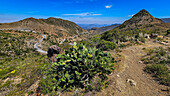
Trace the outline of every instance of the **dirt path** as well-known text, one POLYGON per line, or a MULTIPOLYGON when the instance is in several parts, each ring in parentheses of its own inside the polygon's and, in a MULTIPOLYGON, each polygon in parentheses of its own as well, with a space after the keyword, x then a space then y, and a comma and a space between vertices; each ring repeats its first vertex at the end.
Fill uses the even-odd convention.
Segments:
POLYGON ((167 90, 168 87, 159 84, 148 74, 143 71, 143 70, 146 65, 139 62, 144 55, 147 54, 141 49, 144 48, 152 48, 162 46, 162 45, 148 41, 146 44, 142 45, 137 45, 131 46, 122 50, 121 54, 124 58, 120 63, 124 65, 121 71, 119 72, 115 72, 111 77, 112 80, 113 78, 113 83, 109 86, 110 87, 105 89, 100 93, 95 95, 112 96, 170 96, 170 94, 167 93, 167 91, 160 91, 163 90, 167 90), (129 82, 128 84, 126 80, 131 79, 135 81, 136 82, 136 86, 131 86, 129 82))
POLYGON ((144 56, 146 53, 141 49, 144 48, 152 48, 160 46, 163 46, 161 45, 150 41, 143 45, 137 45, 129 47, 123 50, 121 54, 124 55, 125 59, 121 61, 125 66, 125 70, 121 72, 121 73, 117 75, 118 77, 116 81, 117 90, 116 91, 114 95, 117 96, 164 96, 168 95, 167 92, 163 92, 160 90, 166 90, 167 88, 166 86, 160 85, 155 81, 153 79, 150 75, 145 73, 143 70, 146 65, 139 62, 143 55, 144 56), (128 82, 127 84, 126 80, 131 79, 135 81, 136 82, 136 86, 131 86, 128 82))
POLYGON ((46 39, 46 35, 43 35, 42 33, 42 37, 43 37, 39 42, 34 45, 34 48, 39 52, 43 54, 47 54, 47 51, 45 51, 39 48, 38 45, 42 43, 40 42, 42 42, 45 37, 46 39))

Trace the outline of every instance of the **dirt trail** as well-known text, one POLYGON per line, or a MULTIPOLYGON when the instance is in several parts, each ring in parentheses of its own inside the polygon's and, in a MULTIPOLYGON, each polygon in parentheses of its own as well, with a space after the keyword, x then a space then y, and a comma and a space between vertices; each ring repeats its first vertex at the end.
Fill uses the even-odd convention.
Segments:
POLYGON ((164 96, 168 95, 167 92, 163 92, 161 91, 162 89, 166 90, 167 88, 166 86, 160 85, 155 81, 153 79, 150 75, 145 73, 143 70, 146 65, 139 62, 143 55, 144 56, 146 53, 141 49, 144 48, 152 48, 162 46, 162 45, 155 43, 154 43, 151 41, 150 41, 143 45, 137 45, 129 47, 124 49, 121 54, 124 55, 125 59, 121 61, 125 66, 124 71, 123 71, 117 75, 119 77, 116 79, 116 83, 117 89, 114 95, 117 96, 164 96), (137 83, 136 86, 132 86, 128 83, 126 81, 127 79, 131 79, 135 81, 137 83))
POLYGON ((42 33, 42 37, 43 37, 39 42, 34 45, 34 48, 39 52, 45 54, 47 54, 47 51, 45 51, 39 48, 38 45, 42 42, 45 37, 46 39, 46 35, 43 35, 42 33))
POLYGON ((160 91, 163 90, 167 90, 168 87, 163 85, 158 84, 151 76, 143 71, 143 70, 146 65, 139 62, 144 55, 147 54, 141 49, 144 48, 152 48, 161 46, 163 45, 149 41, 145 44, 141 45, 136 45, 128 47, 122 50, 121 54, 124 58, 121 62, 122 65, 123 63, 123 67, 121 71, 119 72, 115 72, 111 77, 112 80, 113 78, 113 83, 111 84, 109 88, 104 89, 101 93, 95 95, 112 96, 170 96, 170 94, 167 93, 167 91, 160 91), (131 79, 135 81, 136 82, 136 86, 131 86, 130 83, 125 82, 129 79, 131 79))

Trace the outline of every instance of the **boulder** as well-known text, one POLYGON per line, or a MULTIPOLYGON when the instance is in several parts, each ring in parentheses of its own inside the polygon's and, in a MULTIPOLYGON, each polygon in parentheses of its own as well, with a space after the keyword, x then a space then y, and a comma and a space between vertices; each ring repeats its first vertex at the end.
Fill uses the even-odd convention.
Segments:
POLYGON ((51 62, 56 62, 56 58, 57 54, 61 54, 62 53, 61 48, 56 45, 51 45, 53 46, 50 46, 47 52, 48 54, 47 55, 49 58, 51 62))

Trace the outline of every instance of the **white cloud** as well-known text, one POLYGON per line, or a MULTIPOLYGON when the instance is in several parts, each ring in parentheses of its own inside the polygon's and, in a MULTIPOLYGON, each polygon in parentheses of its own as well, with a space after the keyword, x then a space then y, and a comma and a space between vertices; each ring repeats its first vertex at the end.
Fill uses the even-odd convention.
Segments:
POLYGON ((88 13, 84 13, 74 14, 64 14, 62 15, 71 16, 94 16, 103 15, 101 14, 95 14, 92 12, 86 12, 88 13))
POLYGON ((133 15, 128 15, 128 17, 132 17, 136 14, 131 14, 133 15))
POLYGON ((106 5, 105 8, 111 8, 113 6, 111 5, 106 5))

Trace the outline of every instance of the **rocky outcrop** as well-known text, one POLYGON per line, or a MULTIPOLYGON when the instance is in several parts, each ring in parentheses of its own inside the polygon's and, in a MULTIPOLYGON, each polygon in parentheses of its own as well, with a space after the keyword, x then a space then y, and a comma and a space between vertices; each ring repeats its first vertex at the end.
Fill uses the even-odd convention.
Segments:
POLYGON ((57 54, 61 54, 62 52, 61 48, 56 45, 51 45, 53 46, 50 46, 47 53, 49 53, 47 55, 49 58, 51 62, 55 62, 56 60, 56 58, 57 54))

